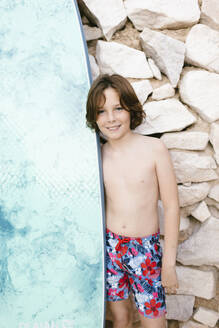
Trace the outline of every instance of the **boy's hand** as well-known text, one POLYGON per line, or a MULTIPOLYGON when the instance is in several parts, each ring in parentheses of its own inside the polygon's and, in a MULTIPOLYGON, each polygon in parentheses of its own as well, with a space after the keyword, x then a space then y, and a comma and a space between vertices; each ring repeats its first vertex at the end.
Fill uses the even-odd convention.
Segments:
POLYGON ((180 286, 178 284, 178 280, 177 278, 175 266, 162 266, 161 275, 161 279, 162 285, 165 289, 166 293, 170 294, 172 293, 176 293, 176 289, 180 286))

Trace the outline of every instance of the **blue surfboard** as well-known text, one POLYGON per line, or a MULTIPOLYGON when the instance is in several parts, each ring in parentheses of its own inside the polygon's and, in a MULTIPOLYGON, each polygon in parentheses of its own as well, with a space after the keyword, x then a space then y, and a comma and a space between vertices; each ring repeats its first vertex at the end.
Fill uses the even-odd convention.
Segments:
POLYGON ((100 167, 100 149, 98 137, 85 126, 85 105, 90 82, 86 45, 84 41, 76 2, 72 0, 2 0, 0 7, 0 128, 0 310, 0 328, 98 328, 104 326, 104 220, 102 175, 100 167))

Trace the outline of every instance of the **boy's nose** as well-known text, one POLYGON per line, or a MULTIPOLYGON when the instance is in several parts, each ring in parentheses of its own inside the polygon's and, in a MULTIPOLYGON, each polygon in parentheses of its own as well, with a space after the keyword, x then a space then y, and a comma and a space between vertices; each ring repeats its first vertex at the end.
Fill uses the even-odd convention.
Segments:
POLYGON ((115 116, 113 112, 109 112, 108 115, 108 121, 111 122, 115 120, 115 116))

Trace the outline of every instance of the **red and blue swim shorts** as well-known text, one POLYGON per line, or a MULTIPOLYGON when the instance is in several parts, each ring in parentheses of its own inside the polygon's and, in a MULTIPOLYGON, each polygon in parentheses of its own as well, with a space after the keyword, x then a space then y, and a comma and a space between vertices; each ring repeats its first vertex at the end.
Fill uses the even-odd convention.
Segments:
POLYGON ((164 289, 161 283, 161 267, 162 251, 159 240, 159 232, 146 237, 140 238, 129 237, 118 235, 107 229, 106 232, 106 278, 107 300, 112 302, 128 299, 131 290, 132 291, 137 308, 140 313, 146 317, 151 318, 155 318, 163 316, 166 312, 165 295, 164 289))

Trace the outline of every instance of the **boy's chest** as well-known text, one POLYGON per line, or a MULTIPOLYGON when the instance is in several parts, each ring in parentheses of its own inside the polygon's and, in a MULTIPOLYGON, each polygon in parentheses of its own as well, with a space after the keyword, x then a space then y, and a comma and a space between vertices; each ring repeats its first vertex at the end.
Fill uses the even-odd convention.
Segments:
POLYGON ((155 164, 152 158, 147 160, 141 158, 137 158, 131 157, 133 158, 121 159, 120 161, 110 160, 103 160, 103 175, 105 187, 124 187, 131 188, 143 186, 147 185, 147 186, 154 182, 156 175, 155 164))

